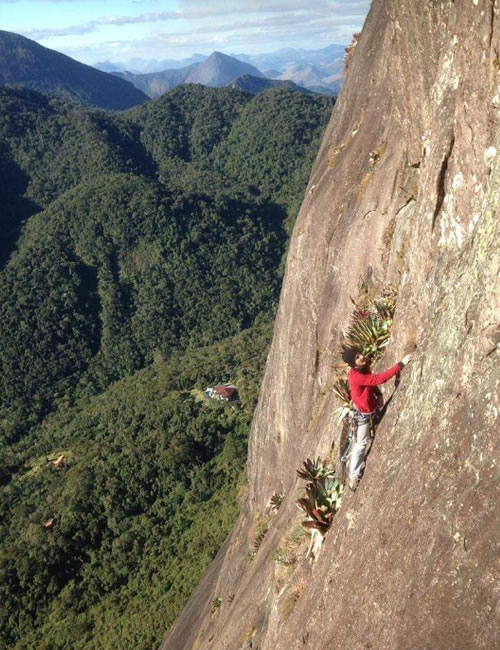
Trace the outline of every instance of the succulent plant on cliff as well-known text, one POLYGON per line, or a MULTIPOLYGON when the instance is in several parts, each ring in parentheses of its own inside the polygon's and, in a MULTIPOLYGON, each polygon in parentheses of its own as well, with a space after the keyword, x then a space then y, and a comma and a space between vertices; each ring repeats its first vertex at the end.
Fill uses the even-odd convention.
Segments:
POLYGON ((376 297, 371 302, 368 306, 368 310, 372 315, 381 319, 382 320, 392 320, 395 311, 397 295, 397 289, 392 286, 388 286, 376 297))
POLYGON ((220 608, 222 604, 222 598, 218 597, 215 597, 212 601, 211 609, 211 613, 212 615, 216 613, 220 608))
POLYGON ((323 460, 319 457, 315 459, 308 458, 303 463, 303 469, 296 470, 299 477, 308 481, 317 481, 323 478, 329 478, 335 476, 335 469, 327 460, 323 460))
POLYGON ((390 328, 392 324, 392 319, 382 319, 371 314, 367 317, 352 321, 345 335, 344 348, 354 348, 358 349, 365 355, 375 360, 380 356, 383 349, 388 343, 390 338, 390 328))
POLYGON ((269 529, 269 517, 264 517, 258 519, 256 526, 255 537, 253 545, 254 550, 255 554, 259 549, 269 529))
POLYGON ((330 479, 325 479, 323 487, 326 496, 325 497, 327 504, 336 511, 341 507, 344 491, 344 487, 340 481, 336 478, 328 478, 330 479))
POLYGON ((392 324, 392 320, 394 313, 395 303, 383 297, 376 299, 371 307, 372 314, 377 317, 384 321, 390 321, 392 324))
POLYGON ((308 519, 302 522, 302 526, 307 529, 316 529, 324 534, 329 528, 335 514, 341 505, 344 489, 341 483, 336 478, 328 477, 324 477, 315 481, 308 483, 306 487, 306 497, 302 498, 297 501, 297 505, 306 513, 308 519))
POLYGON ((340 405, 333 412, 338 414, 338 422, 342 421, 349 413, 353 407, 349 384, 346 378, 338 377, 331 389, 340 405))
POLYGON ((344 67, 344 75, 347 70, 353 53, 357 45, 361 35, 361 31, 353 34, 351 42, 348 47, 345 48, 344 67))
POLYGON ((275 513, 278 511, 286 495, 283 491, 279 491, 281 492, 276 492, 271 496, 269 504, 272 512, 275 513))

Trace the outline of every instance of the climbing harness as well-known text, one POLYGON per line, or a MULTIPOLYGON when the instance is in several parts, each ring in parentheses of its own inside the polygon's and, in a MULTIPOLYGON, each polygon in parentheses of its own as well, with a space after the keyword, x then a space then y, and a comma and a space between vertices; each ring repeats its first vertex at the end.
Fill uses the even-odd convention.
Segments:
POLYGON ((353 444, 354 435, 357 428, 357 423, 354 418, 354 411, 350 410, 347 416, 348 420, 348 440, 345 449, 340 458, 341 462, 345 464, 350 456, 353 444))
POLYGON ((375 426, 378 422, 378 418, 376 416, 376 412, 369 414, 365 414, 358 411, 355 408, 350 410, 347 416, 347 443, 340 457, 340 469, 339 476, 342 483, 345 484, 347 477, 347 463, 352 453, 353 447, 355 443, 358 426, 364 423, 366 417, 368 417, 370 422, 370 438, 372 442, 375 434, 375 426))
POLYGON ((370 437, 373 439, 375 431, 376 418, 375 417, 376 412, 369 414, 365 414, 360 412, 355 409, 350 409, 348 416, 348 443, 340 459, 342 463, 346 463, 351 454, 352 448, 357 430, 358 426, 363 423, 363 419, 368 416, 370 419, 370 437))

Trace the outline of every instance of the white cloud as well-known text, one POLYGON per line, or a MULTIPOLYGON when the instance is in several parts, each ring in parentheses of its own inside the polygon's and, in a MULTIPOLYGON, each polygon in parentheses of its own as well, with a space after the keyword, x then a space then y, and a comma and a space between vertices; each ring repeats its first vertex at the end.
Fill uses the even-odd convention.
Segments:
MULTIPOLYGON (((86 61, 101 59, 114 54, 119 47, 111 48, 110 43, 120 43, 123 51, 130 51, 133 56, 145 56, 182 58, 195 51, 208 53, 211 48, 223 44, 225 50, 238 47, 268 52, 289 45, 315 48, 335 42, 348 44, 354 31, 359 31, 370 6, 370 0, 218 0, 212 0, 210 4, 202 5, 200 0, 180 0, 179 10, 142 13, 135 15, 117 15, 99 16, 85 23, 58 27, 45 27, 19 31, 28 37, 45 42, 57 37, 62 38, 64 52, 77 57, 83 55, 86 61), (70 42, 67 37, 83 36, 92 33, 92 46, 81 39, 70 42), (92 60, 90 52, 102 52, 92 60), (132 30, 137 26, 136 36, 132 30)), ((71 0, 55 0, 62 2, 71 0)))
MULTIPOLYGON (((56 3, 60 4, 73 3, 78 2, 79 4, 86 3, 96 3, 101 0, 32 0, 33 2, 40 3, 51 3, 56 4, 56 3)), ((21 0, 0 0, 0 4, 12 4, 21 2, 21 0)))
MULTIPOLYGON (((364 17, 368 10, 371 0, 268 0, 264 2, 253 2, 245 0, 212 0, 210 4, 210 11, 221 14, 238 13, 291 12, 299 11, 314 12, 325 12, 339 14, 345 13, 358 15, 364 17)), ((180 0, 180 5, 193 12, 200 12, 204 10, 199 0, 180 0)))
POLYGON ((90 23, 86 25, 80 25, 58 28, 44 28, 18 31, 20 33, 29 38, 35 40, 47 40, 54 37, 77 35, 81 35, 91 33, 95 31, 96 27, 90 23))
MULTIPOLYGON (((235 15, 240 7, 239 14, 249 15, 269 13, 282 15, 285 22, 288 18, 289 23, 293 24, 305 19, 309 21, 313 15, 320 13, 354 19, 362 20, 366 14, 369 6, 369 0, 328 2, 327 0, 289 0, 285 2, 278 0, 269 0, 264 3, 253 2, 248 3, 243 0, 233 0, 229 3, 224 1, 215 2, 208 7, 199 5, 199 0, 195 3, 190 0, 181 0, 187 8, 176 11, 151 12, 133 16, 105 16, 99 17, 84 24, 58 28, 43 28, 22 31, 24 35, 36 39, 46 39, 54 37, 88 33, 96 31, 103 26, 121 26, 135 24, 149 24, 172 21, 204 21, 208 19, 222 18, 235 15)), ((38 0, 43 1, 70 2, 76 0, 38 0)))

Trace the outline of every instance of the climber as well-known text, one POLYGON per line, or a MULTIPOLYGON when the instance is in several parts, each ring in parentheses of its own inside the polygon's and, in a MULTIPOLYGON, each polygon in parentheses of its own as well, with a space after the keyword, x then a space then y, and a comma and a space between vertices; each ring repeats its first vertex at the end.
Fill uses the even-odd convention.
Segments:
POLYGON ((343 360, 351 367, 348 378, 350 387, 352 400, 355 410, 354 416, 357 428, 353 435, 353 447, 350 455, 349 486, 352 491, 356 490, 363 472, 370 439, 370 433, 371 423, 379 404, 379 396, 377 386, 386 382, 399 373, 411 360, 411 356, 407 355, 397 364, 384 372, 377 374, 371 374, 370 360, 357 349, 349 348, 342 353, 343 360))

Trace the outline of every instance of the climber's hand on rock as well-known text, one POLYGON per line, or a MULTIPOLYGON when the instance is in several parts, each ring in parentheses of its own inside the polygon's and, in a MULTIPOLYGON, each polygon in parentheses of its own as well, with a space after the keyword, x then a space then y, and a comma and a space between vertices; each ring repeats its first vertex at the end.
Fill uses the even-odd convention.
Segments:
POLYGON ((412 357, 408 354, 409 355, 405 355, 401 361, 404 367, 405 366, 410 362, 412 357))

